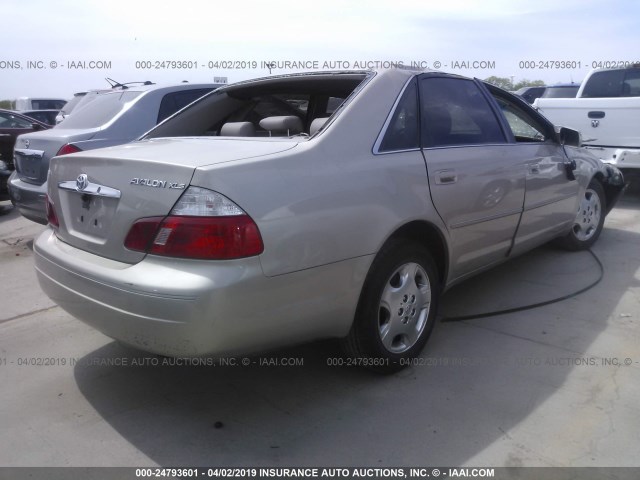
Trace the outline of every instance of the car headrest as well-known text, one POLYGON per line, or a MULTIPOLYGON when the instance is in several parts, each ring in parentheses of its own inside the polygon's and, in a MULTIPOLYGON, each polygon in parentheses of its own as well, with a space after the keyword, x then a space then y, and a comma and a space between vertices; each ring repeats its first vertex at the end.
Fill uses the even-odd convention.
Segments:
POLYGON ((260 127, 271 132, 275 131, 279 132, 286 131, 289 136, 303 131, 303 125, 301 119, 296 116, 273 116, 271 117, 266 117, 259 122, 260 127))
POLYGON ((329 117, 321 117, 314 119, 311 124, 310 127, 309 135, 312 136, 325 125, 329 117))
POLYGON ((250 122, 228 122, 223 125, 220 130, 220 136, 231 136, 248 137, 255 136, 255 129, 254 125, 250 122))

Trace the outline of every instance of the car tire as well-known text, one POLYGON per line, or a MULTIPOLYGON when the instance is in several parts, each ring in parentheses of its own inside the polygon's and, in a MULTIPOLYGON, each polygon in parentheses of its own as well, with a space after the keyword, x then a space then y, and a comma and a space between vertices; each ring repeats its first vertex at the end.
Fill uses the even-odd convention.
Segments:
POLYGON ((578 211, 570 232, 565 236, 560 238, 560 243, 564 248, 574 251, 584 250, 590 248, 597 240, 603 228, 606 213, 606 199, 603 187, 599 181, 595 179, 591 181, 580 200, 578 211))
POLYGON ((391 241, 379 252, 370 269, 363 287, 352 327, 348 335, 342 342, 343 349, 353 363, 383 373, 393 373, 405 367, 421 352, 433 329, 439 302, 440 289, 436 266, 430 253, 417 242, 401 239, 391 241))

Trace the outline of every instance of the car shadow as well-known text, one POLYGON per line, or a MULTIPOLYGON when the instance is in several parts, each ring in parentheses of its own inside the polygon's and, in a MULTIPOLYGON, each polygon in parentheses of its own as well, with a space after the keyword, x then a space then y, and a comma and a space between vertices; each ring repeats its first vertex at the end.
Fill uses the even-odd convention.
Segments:
MULTIPOLYGON (((73 372, 80 391, 99 415, 124 438, 158 465, 288 466, 319 465, 345 466, 460 465, 496 442, 509 440, 509 432, 561 389, 576 366, 548 365, 548 358, 595 355, 589 348, 608 326, 608 320, 629 285, 639 285, 634 275, 640 266, 640 234, 607 227, 594 249, 604 264, 605 276, 595 288, 573 299, 525 312, 461 322, 440 322, 420 359, 404 371, 384 377, 361 368, 335 365, 343 361, 335 341, 324 341, 269 353, 226 366, 164 365, 172 360, 143 354, 112 342, 78 360, 73 372)), ((586 252, 568 253, 544 246, 454 288, 443 297, 442 317, 537 302, 574 291, 599 278, 597 262, 586 252)), ((527 460, 514 455, 504 465, 519 466, 527 460)))
POLYGON ((638 209, 640 206, 640 177, 636 177, 631 179, 627 182, 625 190, 623 195, 617 203, 615 207, 617 209, 638 209))

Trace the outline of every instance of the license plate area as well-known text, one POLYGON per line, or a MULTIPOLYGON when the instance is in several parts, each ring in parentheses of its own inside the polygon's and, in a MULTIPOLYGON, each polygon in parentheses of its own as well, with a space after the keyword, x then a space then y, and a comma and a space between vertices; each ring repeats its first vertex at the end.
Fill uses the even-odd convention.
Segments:
POLYGON ((60 191, 60 202, 64 220, 67 231, 72 235, 94 243, 104 244, 107 240, 112 226, 119 200, 120 199, 90 194, 82 192, 66 191, 60 191))
POLYGON ((32 150, 23 150, 15 149, 14 152, 15 167, 20 177, 30 180, 38 180, 40 176, 44 151, 32 150))

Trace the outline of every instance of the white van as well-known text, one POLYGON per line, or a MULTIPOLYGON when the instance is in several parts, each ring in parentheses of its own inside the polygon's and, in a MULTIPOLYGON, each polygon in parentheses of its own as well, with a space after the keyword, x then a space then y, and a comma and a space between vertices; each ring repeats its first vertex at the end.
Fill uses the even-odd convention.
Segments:
POLYGON ((15 111, 36 110, 49 110, 47 109, 59 110, 68 102, 64 99, 56 98, 45 98, 25 97, 21 97, 16 100, 16 104, 15 111))

